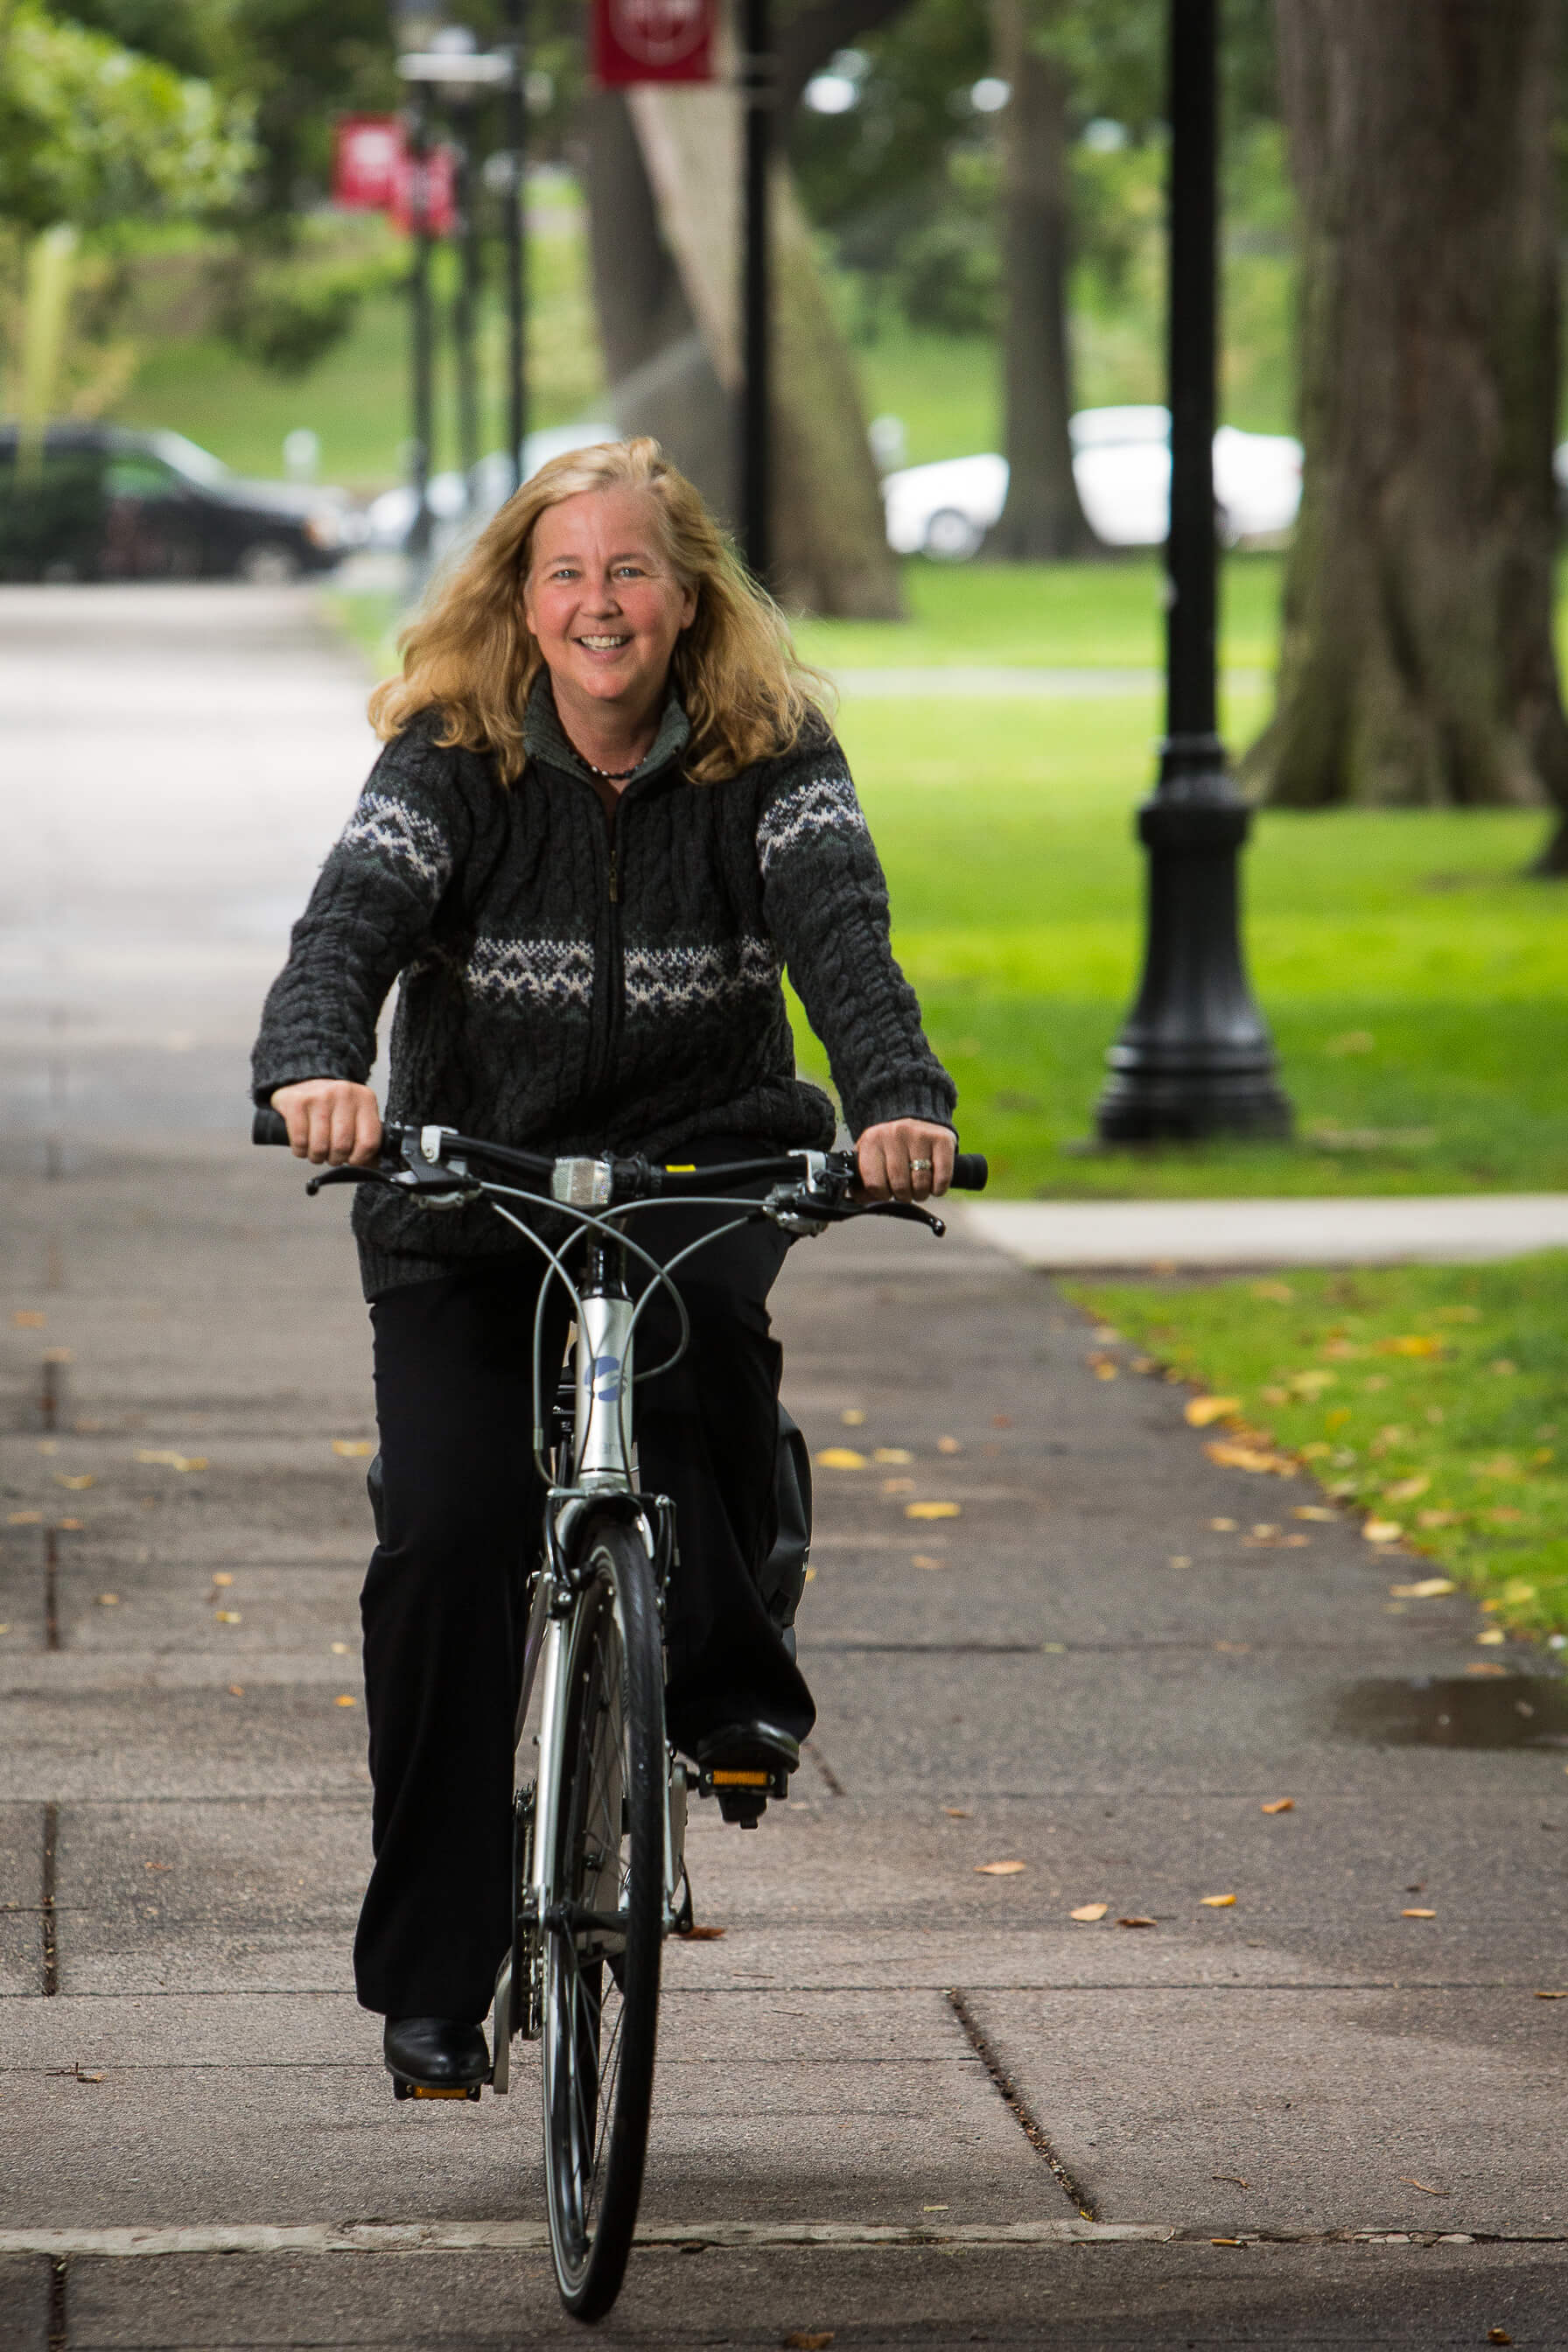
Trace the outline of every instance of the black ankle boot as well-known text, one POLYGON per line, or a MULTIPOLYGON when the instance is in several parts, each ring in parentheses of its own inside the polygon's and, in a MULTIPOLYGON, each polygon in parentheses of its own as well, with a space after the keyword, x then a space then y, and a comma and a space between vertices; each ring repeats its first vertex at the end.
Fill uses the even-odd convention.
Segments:
POLYGON ((433 2017, 413 2017, 386 2021, 384 2034, 384 2059, 403 2097, 421 2092, 456 2095, 477 2095, 479 2084, 489 2075, 489 2059, 483 2030, 475 2024, 433 2017))

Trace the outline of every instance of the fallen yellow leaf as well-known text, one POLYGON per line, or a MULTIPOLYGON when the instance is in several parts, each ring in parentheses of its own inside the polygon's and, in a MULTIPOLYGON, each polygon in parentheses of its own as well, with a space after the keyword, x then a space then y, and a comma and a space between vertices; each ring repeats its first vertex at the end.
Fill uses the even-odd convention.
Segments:
POLYGON ((1376 1352, 1414 1357, 1426 1357, 1440 1352, 1444 1343, 1440 1336, 1422 1334, 1407 1334, 1380 1339, 1375 1344, 1376 1352))
POLYGON ((1362 1530, 1364 1538, 1372 1544, 1384 1545, 1395 1541, 1404 1534, 1403 1526, 1399 1522, 1374 1517, 1364 1521, 1362 1530))
POLYGON ((224 1624, 239 1624, 242 1621, 241 1612, 225 1610, 215 1611, 215 1622, 224 1624))
POLYGON ((1384 1488, 1384 1498, 1391 1502, 1405 1502, 1416 1499, 1429 1489, 1431 1483, 1430 1476, 1422 1472, 1392 1483, 1384 1488))
POLYGON ((95 1485, 96 1479, 93 1474, 68 1475, 56 1473, 54 1476, 54 1483, 65 1489, 75 1492, 87 1490, 95 1485))
POLYGON ((840 1416, 841 1424, 847 1427, 857 1427, 864 1424, 868 1417, 867 1413, 863 1409, 848 1408, 842 1411, 840 1416))
POLYGON ((47 1315, 38 1310, 17 1309, 13 1312, 12 1322, 15 1327, 41 1328, 47 1326, 47 1315))
POLYGON ((1507 1640, 1506 1631, 1499 1626, 1485 1631, 1477 1637, 1478 1644, 1485 1646, 1501 1646, 1507 1640))
POLYGON ((1430 2196, 1445 2198, 1452 2194, 1449 2189, 1434 2187, 1409 2177, 1401 2176, 1399 2184, 1410 2186, 1430 2196))
POLYGON ((885 1496, 891 1496, 911 1492, 916 1483, 910 1477, 897 1477, 884 1478, 880 1483, 880 1492, 885 1496))
POLYGON ((114 1606, 120 1604, 120 1597, 117 1593, 110 1592, 104 1592, 97 1596, 99 1605, 107 1606, 114 1606))
POLYGON ((1104 1918, 1109 1911, 1109 1904, 1104 1902, 1093 1902, 1078 1906, 1070 1911, 1069 1916, 1073 1920, 1086 1924, 1097 1922, 1104 1918))
POLYGON ((345 1694, 338 1696, 334 1704, 341 1708, 353 1708, 357 1703, 354 1696, 345 1694))
POLYGON ((872 1459, 876 1464, 890 1465, 908 1465, 913 1462, 914 1454, 910 1450, 900 1447, 879 1447, 874 1450, 872 1459))
POLYGON ((1406 1918, 1434 1918, 1436 1915, 1435 1909, 1421 1907, 1405 1907, 1400 1916, 1406 1918))
POLYGON ((332 1439, 331 1450, 335 1455, 346 1458, 360 1458, 371 1455, 374 1450, 374 1441, 366 1440, 332 1439))
POLYGON ((1450 1593, 1458 1589, 1453 1580, 1443 1577, 1433 1577, 1405 1584, 1396 1584, 1389 1588, 1391 1596, 1399 1599, 1422 1599, 1440 1597, 1450 1593))
POLYGON ((235 1685, 227 1685, 228 1695, 237 1697, 245 1696, 244 1686, 235 1685))
POLYGON ((1207 1522, 1210 1529, 1216 1532, 1236 1532, 1237 1528, 1237 1522, 1233 1518, 1221 1517, 1212 1518, 1207 1522))
POLYGON ((921 1553, 911 1555, 911 1564, 923 1570, 941 1570, 946 1564, 942 1559, 934 1556, 921 1553))
POLYGON ((1454 1524, 1459 1519, 1460 1514, 1454 1510, 1444 1508, 1426 1508, 1417 1513, 1417 1523, 1420 1528, 1429 1530, 1454 1524))
POLYGON ((1131 1915, 1119 1917, 1115 1923, 1118 1927, 1129 1929, 1152 1929, 1157 1924, 1153 1917, 1142 1915, 1131 1915))
POLYGON ((949 1455, 958 1454, 962 1449, 960 1441, 950 1435, 941 1435, 937 1441, 937 1448, 941 1454, 949 1455))
POLYGON ((41 1524, 43 1513, 34 1510, 24 1510, 8 1513, 7 1524, 14 1526, 24 1526, 41 1524))
POLYGON ((943 1812, 950 1818, 964 1820, 972 1818, 971 1812, 965 1809, 952 1807, 943 1807, 943 1812))
POLYGON ((1288 1456, 1236 1442, 1208 1441, 1203 1448, 1206 1455, 1216 1464, 1255 1473, 1277 1472, 1280 1475, 1290 1476, 1296 1475, 1296 1466, 1288 1456))
POLYGON ((1542 1990, 1539 1989, 1535 1990, 1534 1997, 1542 2000, 1568 2000, 1568 1990, 1542 1990))
POLYGON ((1262 1803, 1260 1810, 1265 1815, 1277 1815, 1294 1810, 1294 1801, 1292 1798, 1286 1797, 1262 1803))
POLYGON ((1026 1864, 1021 1860, 1000 1860, 974 1866, 976 1874, 999 1876, 1016 1874, 1025 1871, 1026 1864))
POLYGON ((345 1655, 350 1654, 350 1646, 347 1643, 340 1642, 333 1642, 330 1646, 331 1654, 337 1655, 345 1655))
POLYGON ((1467 1675, 1490 1677, 1507 1676, 1508 1667, 1491 1661, 1468 1663, 1464 1670, 1467 1675))
POLYGON ((140 1465, 167 1466, 184 1474, 205 1469, 208 1465, 207 1457, 189 1457, 172 1450, 139 1450, 134 1457, 140 1465))
POLYGON ((80 1519, 74 1517, 62 1517, 57 1522, 60 1531, 79 1532, 82 1530, 84 1523, 80 1519))
POLYGON ((1331 1507, 1323 1506, 1304 1505, 1292 1507, 1292 1517, 1298 1519, 1317 1522, 1331 1522, 1339 1516, 1331 1507))
POLYGON ((1205 1395, 1189 1400, 1184 1409, 1184 1418, 1189 1425, 1198 1428, 1205 1427, 1226 1415, 1239 1411, 1242 1400, 1238 1397, 1205 1395))
POLYGON ((216 1587, 226 1588, 231 1587, 235 1580, 233 1573, 226 1571, 214 1571, 211 1578, 212 1584, 216 1587))
POLYGON ((1276 1303, 1289 1303, 1294 1297, 1295 1294, 1291 1286, 1282 1281, 1270 1279, 1255 1282, 1251 1287, 1251 1296, 1256 1299, 1276 1303))
POLYGON ((1236 1906, 1237 1898, 1234 1893, 1199 1897, 1200 1904, 1205 1907, 1232 1907, 1236 1906))
POLYGON ((957 1502, 931 1500, 909 1503, 904 1507, 904 1515, 913 1520, 933 1520, 955 1517, 961 1515, 961 1506, 957 1502))
POLYGON ((819 1466, 835 1469, 858 1470, 867 1466, 868 1456, 849 1447, 834 1446, 820 1451, 816 1458, 819 1466))
POLYGON ((1096 1378, 1103 1381, 1114 1381, 1118 1376, 1119 1368, 1114 1360, 1104 1355, 1096 1354, 1089 1357, 1087 1360, 1096 1378))

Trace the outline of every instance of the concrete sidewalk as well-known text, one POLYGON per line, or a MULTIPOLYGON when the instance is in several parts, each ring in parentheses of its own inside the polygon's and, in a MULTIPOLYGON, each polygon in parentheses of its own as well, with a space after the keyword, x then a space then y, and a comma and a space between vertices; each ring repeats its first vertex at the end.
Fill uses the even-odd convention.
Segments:
MULTIPOLYGON (((1306 1486, 1213 1465, 1180 1400, 969 1226, 947 1240, 867 1226, 796 1249, 776 1295, 791 1402, 816 1449, 848 1447, 863 1464, 824 1467, 801 1653, 822 1713, 795 1797, 749 1838, 698 1815, 691 1843, 698 1916, 723 1936, 670 1949, 644 2242, 607 2341, 774 2345, 801 2331, 847 2345, 1463 2344, 1563 2342, 1568 2204, 1561 2151, 1568 2007, 1561 1917, 1568 1754, 1534 1654, 1478 1650, 1468 1602, 1391 1599, 1397 1570, 1347 1523, 1294 1520, 1306 1486), (1538 1746, 1412 1743, 1435 1676, 1456 1738, 1538 1746)), ((358 784, 357 677, 289 597, 158 606, 122 625, 161 711, 177 703, 186 664, 235 662, 250 788, 205 795, 199 855, 182 831, 203 794, 159 719, 170 856, 187 856, 188 921, 170 887, 161 972, 113 881, 114 826, 145 820, 105 790, 90 826, 70 801, 99 772, 68 746, 39 936, 11 1003, 0 1296, 0 2347, 566 2345, 543 2249, 536 2068, 525 2058, 513 2099, 434 2112, 394 2105, 348 1969, 368 1833, 354 1598, 370 1536, 361 1478, 372 1425, 364 1331, 338 1195, 307 1205, 296 1165, 243 1145, 243 991, 212 983, 237 868, 253 856, 281 900, 303 885, 358 784), (304 663, 338 731, 289 837, 267 843, 267 714, 304 663), (139 950, 119 999, 86 971, 96 925, 89 906, 139 950), (133 1097, 87 1023, 110 1013, 136 1073, 133 1097), (159 1024, 211 996, 200 1048, 171 1045, 159 1024), (77 972, 70 1021, 53 1023, 48 988, 77 972)), ((56 675, 91 677, 95 597, 46 598, 56 675)), ((290 904, 245 950, 269 969, 290 904)))
POLYGON ((1568 1193, 1120 1201, 982 1202, 959 1209, 967 1231, 1026 1265, 1047 1271, 1131 1271, 1469 1262, 1511 1257, 1534 1250, 1568 1247, 1568 1193))

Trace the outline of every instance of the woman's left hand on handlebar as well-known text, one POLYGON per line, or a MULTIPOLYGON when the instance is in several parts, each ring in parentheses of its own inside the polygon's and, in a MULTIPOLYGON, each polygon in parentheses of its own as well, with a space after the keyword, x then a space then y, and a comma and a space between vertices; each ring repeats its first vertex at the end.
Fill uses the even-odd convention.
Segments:
POLYGON ((856 1147, 861 1192, 868 1201, 893 1200, 916 1204, 946 1192, 951 1183, 957 1141, 950 1129, 918 1118, 882 1122, 861 1132, 856 1147))

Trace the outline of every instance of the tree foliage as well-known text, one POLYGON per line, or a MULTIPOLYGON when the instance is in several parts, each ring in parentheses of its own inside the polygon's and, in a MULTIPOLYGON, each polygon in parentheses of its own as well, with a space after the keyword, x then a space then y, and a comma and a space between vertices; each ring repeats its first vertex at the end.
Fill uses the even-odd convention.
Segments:
POLYGON ((0 220, 34 233, 60 221, 92 229, 128 217, 211 213, 236 203, 254 160, 248 105, 156 60, 135 54, 104 35, 51 16, 34 0, 16 0, 0 21, 0 220))

